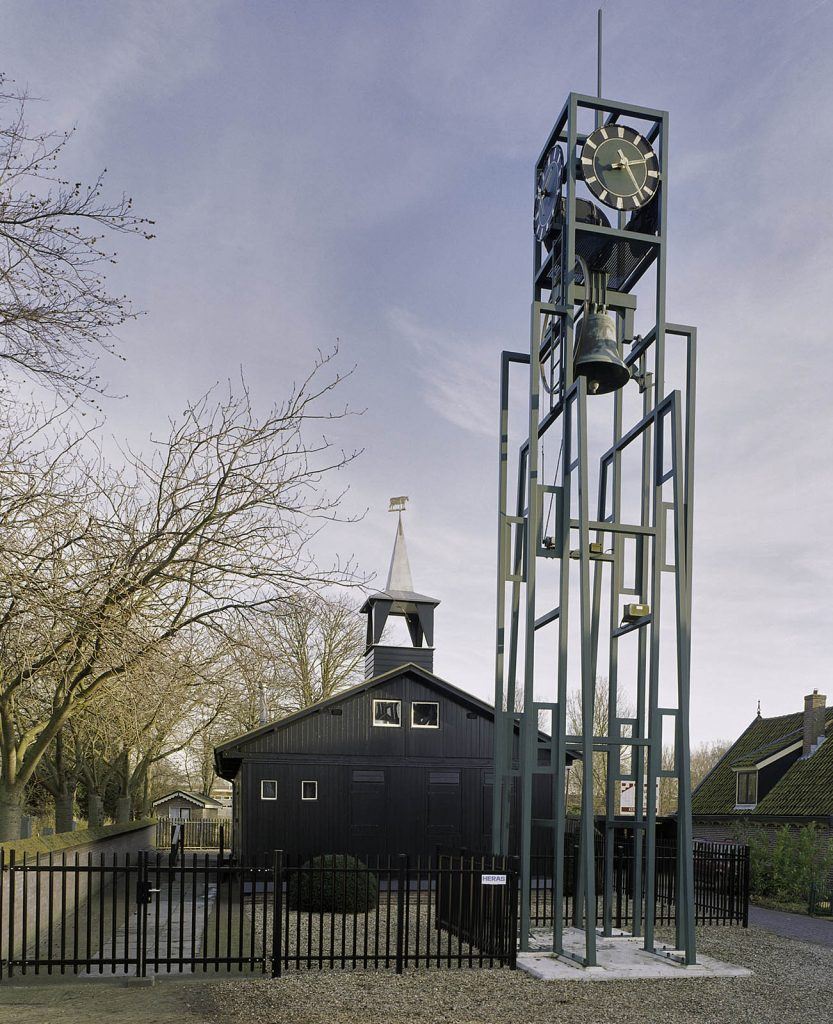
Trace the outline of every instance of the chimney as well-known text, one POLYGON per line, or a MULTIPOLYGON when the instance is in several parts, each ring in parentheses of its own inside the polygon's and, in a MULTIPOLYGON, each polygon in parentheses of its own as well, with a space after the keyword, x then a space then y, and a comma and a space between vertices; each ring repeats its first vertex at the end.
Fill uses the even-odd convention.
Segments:
POLYGON ((818 693, 818 689, 814 689, 813 693, 804 697, 803 734, 803 756, 806 757, 813 753, 825 736, 825 719, 826 695, 818 693))

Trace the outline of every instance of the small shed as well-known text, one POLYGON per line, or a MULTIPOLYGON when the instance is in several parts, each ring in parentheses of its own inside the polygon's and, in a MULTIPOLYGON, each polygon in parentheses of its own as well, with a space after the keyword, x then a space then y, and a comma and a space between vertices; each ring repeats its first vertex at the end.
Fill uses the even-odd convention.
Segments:
POLYGON ((182 790, 175 790, 160 797, 152 802, 152 808, 157 817, 161 818, 166 817, 177 821, 194 820, 215 820, 222 815, 223 806, 218 800, 206 795, 200 795, 182 790))

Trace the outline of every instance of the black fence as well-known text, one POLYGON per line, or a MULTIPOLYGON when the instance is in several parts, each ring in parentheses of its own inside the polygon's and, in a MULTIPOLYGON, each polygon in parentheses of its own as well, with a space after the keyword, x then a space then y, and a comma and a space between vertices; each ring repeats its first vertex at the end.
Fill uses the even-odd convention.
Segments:
POLYGON ((267 862, 232 865, 211 854, 183 854, 178 861, 160 853, 105 857, 53 855, 5 859, 0 849, 0 980, 19 974, 136 975, 232 971, 278 975, 287 969, 360 968, 438 968, 515 966, 518 876, 515 867, 490 858, 366 858, 363 863, 340 858, 319 864, 277 854, 267 862))
MULTIPOLYGON (((695 922, 699 925, 748 925, 749 889, 749 848, 739 845, 695 842, 693 851, 695 922)), ((614 843, 611 884, 611 924, 617 928, 625 928, 633 924, 633 908, 635 853, 632 837, 624 839, 617 837, 614 843)), ((676 922, 676 843, 668 841, 656 843, 654 882, 656 924, 670 925, 676 922)), ((532 881, 530 907, 531 925, 541 927, 553 922, 553 858, 551 852, 533 854, 531 873, 532 881)), ((564 920, 568 922, 574 918, 579 838, 567 835, 565 844, 564 920)), ((602 926, 603 920, 605 879, 604 874, 604 838, 598 835, 595 840, 596 924, 602 926)), ((644 848, 642 858, 642 890, 645 895, 647 876, 644 848)))
MULTIPOLYGON (((409 968, 514 967, 517 941, 519 872, 516 859, 440 851, 432 858, 395 856, 313 859, 279 854, 260 862, 233 865, 214 853, 114 855, 7 857, 0 851, 0 978, 27 973, 121 974, 243 972, 279 975, 287 970, 336 968, 405 970, 409 968)), ((699 843, 693 848, 696 919, 699 924, 748 924, 749 854, 746 847, 699 843)), ((634 861, 632 844, 617 841, 613 863, 611 921, 616 928, 631 925, 634 861)), ((674 923, 676 853, 673 844, 659 843, 655 868, 656 923, 674 923)), ((533 860, 531 911, 533 927, 552 924, 552 855, 539 854, 533 860)), ((565 850, 565 921, 573 915, 577 843, 568 840, 565 850)), ((600 840, 596 848, 597 924, 602 923, 604 867, 600 840)), ((830 913, 829 893, 816 893, 815 913, 830 913)))
POLYGON ((491 960, 497 958, 514 966, 517 942, 517 919, 519 872, 517 859, 498 856, 473 856, 462 853, 439 853, 437 860, 438 870, 436 908, 438 926, 479 952, 479 966, 484 965, 484 956, 491 960))
POLYGON ((157 822, 155 846, 161 850, 170 850, 175 844, 181 849, 224 850, 229 848, 231 835, 231 822, 218 820, 181 820, 161 817, 157 822))
POLYGON ((833 916, 833 884, 829 880, 821 883, 814 881, 810 883, 807 902, 807 913, 812 916, 829 917, 833 916))
POLYGON ((207 854, 186 856, 178 865, 159 853, 92 857, 42 855, 16 860, 12 853, 6 862, 0 850, 0 977, 31 973, 101 975, 106 973, 145 976, 150 972, 190 972, 226 969, 271 970, 271 955, 264 938, 259 903, 269 902, 272 878, 272 865, 230 866, 207 854))
POLYGON ((468 856, 410 857, 404 855, 365 857, 361 862, 330 858, 320 862, 301 857, 279 858, 275 867, 283 881, 277 888, 276 910, 284 923, 274 932, 275 974, 285 969, 335 967, 394 968, 398 974, 408 967, 439 968, 516 966, 518 871, 506 858, 468 856), (341 913, 326 909, 327 905, 341 906, 350 894, 353 912, 341 913))

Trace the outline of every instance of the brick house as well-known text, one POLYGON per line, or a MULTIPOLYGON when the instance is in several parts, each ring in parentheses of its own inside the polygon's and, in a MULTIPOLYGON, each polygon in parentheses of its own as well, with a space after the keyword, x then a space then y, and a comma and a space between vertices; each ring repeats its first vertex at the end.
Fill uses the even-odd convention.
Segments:
POLYGON ((694 838, 715 841, 734 841, 752 826, 773 832, 784 825, 797 828, 813 822, 833 837, 833 709, 826 707, 826 696, 815 690, 804 698, 804 711, 771 718, 756 717, 694 791, 692 801, 694 838))

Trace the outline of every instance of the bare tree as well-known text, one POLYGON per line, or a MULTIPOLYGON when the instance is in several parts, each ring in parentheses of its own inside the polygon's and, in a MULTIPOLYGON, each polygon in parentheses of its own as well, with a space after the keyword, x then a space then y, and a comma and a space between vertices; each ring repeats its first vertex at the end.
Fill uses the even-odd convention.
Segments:
POLYGON ((321 357, 308 378, 261 420, 254 415, 247 392, 219 397, 212 393, 189 406, 148 458, 128 451, 125 468, 114 471, 98 459, 83 458, 79 439, 64 437, 61 445, 44 444, 29 423, 8 423, 0 440, 0 840, 17 836, 26 785, 63 725, 102 689, 177 638, 192 638, 206 630, 227 633, 240 618, 261 609, 278 608, 299 591, 357 579, 351 564, 317 567, 309 543, 324 522, 337 516, 341 494, 330 496, 320 488, 324 478, 356 456, 334 451, 328 439, 306 440, 312 421, 344 414, 318 411, 340 380, 338 373, 323 379, 331 357, 321 357))
POLYGON ((695 745, 690 751, 691 779, 692 789, 699 785, 699 784, 729 749, 732 744, 727 740, 717 740, 715 741, 705 741, 695 745))
MULTIPOLYGON (((209 795, 215 778, 214 761, 214 748, 233 732, 220 721, 215 720, 199 731, 184 748, 181 772, 185 779, 188 787, 192 792, 209 795)), ((168 763, 173 768, 174 762, 172 758, 168 763)))
POLYGON ((61 178, 58 165, 75 129, 59 134, 32 133, 26 122, 27 94, 13 91, 6 77, 0 75, 0 238, 0 374, 6 376, 13 367, 61 393, 75 397, 102 391, 101 379, 92 372, 100 350, 113 351, 113 330, 133 315, 125 298, 108 292, 103 270, 115 261, 115 253, 104 247, 104 237, 112 233, 138 233, 149 240, 151 221, 135 216, 131 199, 125 196, 112 200, 104 199, 104 172, 90 185, 61 178))
MULTIPOLYGON (((729 741, 718 740, 716 741, 705 741, 693 746, 690 751, 690 774, 692 790, 696 787, 732 745, 729 741)), ((677 807, 677 783, 675 779, 663 777, 660 781, 660 805, 664 814, 673 814, 677 807)), ((675 768, 674 747, 665 745, 662 754, 662 768, 670 771, 675 768)))
MULTIPOLYGON (((597 677, 595 681, 593 719, 593 735, 599 736, 608 735, 609 686, 607 677, 597 677)), ((601 751, 593 754, 593 802, 596 813, 604 813, 605 809, 607 758, 601 751)), ((580 802, 584 776, 584 767, 580 759, 575 759, 569 774, 567 795, 568 805, 574 808, 578 806, 580 802)), ((568 695, 567 706, 567 721, 568 733, 572 735, 582 735, 582 704, 580 691, 574 691, 568 695)), ((633 717, 634 713, 629 704, 620 698, 617 713, 619 717, 633 717)))
POLYGON ((81 749, 72 730, 66 727, 58 732, 51 748, 43 759, 38 778, 52 798, 55 809, 55 832, 71 831, 74 814, 77 787, 82 776, 82 760, 81 749))
POLYGON ((231 732, 245 731, 258 725, 263 715, 272 721, 328 698, 360 680, 365 646, 364 628, 354 602, 345 596, 302 591, 292 595, 281 605, 248 620, 235 635, 233 648, 230 654, 242 692, 239 704, 239 718, 231 732))
POLYGON ((119 788, 114 814, 119 822, 127 821, 133 813, 145 814, 150 812, 149 792, 151 775, 156 765, 179 754, 196 742, 213 724, 221 713, 227 695, 221 667, 217 668, 212 644, 195 646, 193 640, 205 641, 205 636, 181 636, 142 659, 107 689, 105 697, 109 715, 115 726, 115 737, 110 749, 108 776, 119 788))

